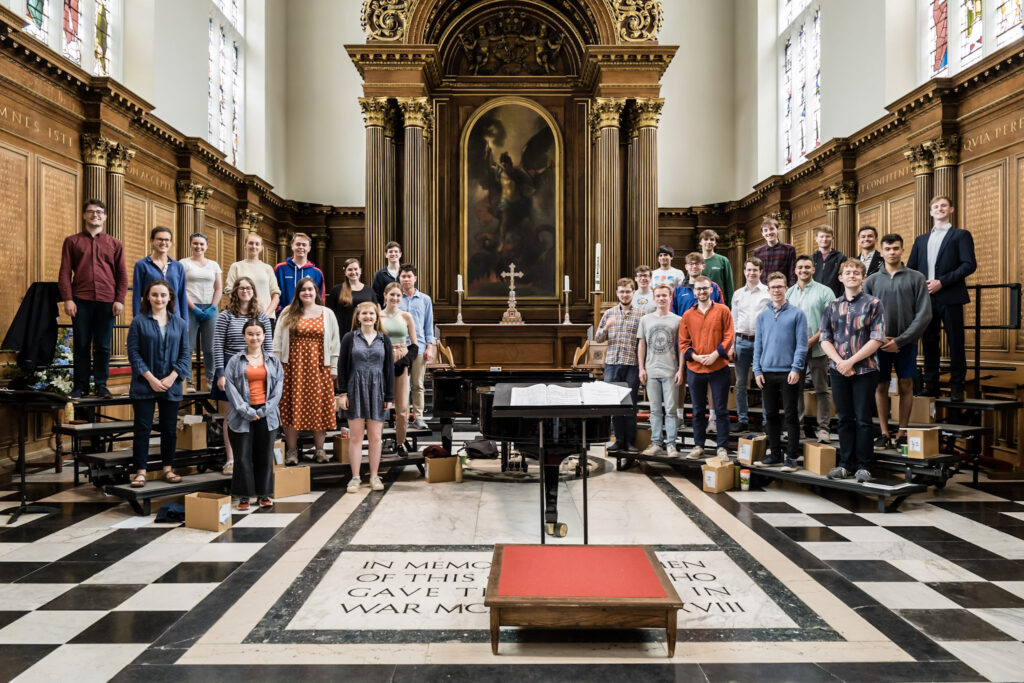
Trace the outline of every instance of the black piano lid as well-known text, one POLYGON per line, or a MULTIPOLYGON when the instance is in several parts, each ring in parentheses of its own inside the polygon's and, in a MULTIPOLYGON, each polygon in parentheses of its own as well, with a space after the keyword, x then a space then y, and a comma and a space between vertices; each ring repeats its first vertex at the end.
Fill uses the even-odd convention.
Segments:
MULTIPOLYGON (((611 405, 586 405, 526 406, 510 406, 512 388, 532 386, 537 383, 497 383, 494 388, 494 401, 492 409, 496 417, 559 418, 584 418, 608 416, 629 416, 635 414, 636 410, 632 403, 631 396, 627 394, 619 404, 611 405)), ((581 386, 583 382, 563 382, 557 384, 562 387, 573 388, 581 386)), ((625 383, 612 381, 612 384, 625 387, 625 383)))

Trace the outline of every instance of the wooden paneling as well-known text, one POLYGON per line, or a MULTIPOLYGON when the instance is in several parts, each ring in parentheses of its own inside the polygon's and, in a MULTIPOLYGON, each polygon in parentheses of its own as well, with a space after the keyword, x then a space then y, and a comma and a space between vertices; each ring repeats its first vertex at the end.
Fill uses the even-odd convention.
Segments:
POLYGON ((5 335, 21 301, 21 297, 33 279, 29 263, 29 232, 28 228, 30 187, 29 182, 29 152, 13 147, 0 144, 0 280, 8 294, 0 298, 0 340, 5 335))
MULTIPOLYGON (((1004 160, 963 174, 962 182, 963 208, 962 225, 972 232, 978 266, 976 272, 967 280, 968 284, 993 284, 1005 282, 1007 260, 1005 222, 1006 176, 1007 164, 1004 160)), ((998 301, 983 301, 981 308, 981 324, 990 325, 1005 324, 1007 315, 1004 297, 998 297, 998 301)), ((1000 330, 987 330, 982 333, 982 349, 1006 350, 1006 333, 1000 330)), ((972 326, 975 316, 975 307, 973 303, 965 307, 965 325, 972 326)), ((968 343, 973 346, 973 341, 968 334, 968 343)), ((997 298, 996 294, 990 294, 993 300, 997 298)))
POLYGON ((38 195, 38 231, 40 260, 37 271, 38 279, 45 281, 56 281, 59 269, 61 248, 64 238, 79 231, 79 175, 78 170, 38 157, 37 162, 36 184, 39 189, 38 195))
POLYGON ((887 214, 885 231, 880 230, 880 236, 885 233, 897 233, 903 237, 905 247, 908 251, 913 244, 914 234, 915 196, 912 192, 906 195, 887 200, 886 204, 887 214))

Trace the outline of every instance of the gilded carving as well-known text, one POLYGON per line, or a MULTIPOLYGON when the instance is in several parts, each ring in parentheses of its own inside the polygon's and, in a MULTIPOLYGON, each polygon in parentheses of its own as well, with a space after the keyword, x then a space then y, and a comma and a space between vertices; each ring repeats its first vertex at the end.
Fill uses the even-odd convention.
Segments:
POLYGON ((599 131, 602 129, 610 127, 618 127, 620 123, 620 119, 626 102, 625 98, 615 98, 597 97, 592 100, 592 109, 593 113, 591 124, 594 131, 599 131))
POLYGON ((264 217, 258 212, 248 209, 239 209, 237 213, 237 220, 239 229, 246 233, 255 231, 264 217))
POLYGON ((665 102, 664 98, 637 98, 634 103, 634 110, 636 114, 636 128, 653 127, 657 128, 660 115, 665 102))
POLYGON ((361 25, 369 40, 386 41, 391 42, 405 40, 409 16, 417 0, 364 0, 361 15, 361 25))
POLYGON ((608 0, 617 25, 619 38, 626 42, 643 42, 657 40, 663 21, 662 1, 658 0, 608 0))
POLYGON ((819 190, 819 195, 822 199, 823 204, 826 211, 837 211, 839 206, 839 185, 832 185, 819 190))
POLYGON ((202 186, 187 180, 178 180, 176 186, 177 202, 180 204, 194 204, 196 190, 202 186))
POLYGON ((525 16, 515 9, 507 9, 477 25, 468 29, 458 36, 466 61, 465 71, 473 75, 549 75, 560 72, 560 56, 565 37, 563 33, 534 18, 525 16))
POLYGON ((398 105, 404 116, 404 123, 405 127, 414 127, 427 128, 429 123, 432 119, 432 110, 428 99, 424 97, 418 98, 398 98, 398 105))
POLYGON ((197 185, 194 194, 194 205, 196 209, 205 211, 213 191, 210 187, 207 186, 197 185))
POLYGON ((778 222, 778 226, 780 231, 789 229, 792 222, 792 212, 787 209, 785 210, 781 210, 767 214, 764 218, 773 219, 778 222))
POLYGON ((913 146, 909 149, 904 151, 904 156, 910 165, 914 176, 926 175, 932 173, 933 169, 933 158, 932 154, 924 144, 913 146))
POLYGON ((836 186, 838 194, 838 206, 848 205, 852 205, 856 203, 857 193, 857 183, 854 181, 844 181, 836 186))
POLYGON ((130 149, 125 145, 120 143, 110 145, 107 157, 107 163, 108 171, 112 173, 124 175, 128 168, 136 153, 135 150, 130 149))
POLYGON ((359 103, 364 121, 364 126, 368 127, 373 126, 379 126, 383 127, 387 125, 390 114, 391 108, 387 98, 379 97, 372 97, 368 98, 358 98, 359 103))
POLYGON ((934 159, 934 166, 938 168, 954 166, 958 163, 959 157, 959 135, 955 134, 949 136, 941 137, 934 139, 923 144, 931 153, 934 159))
POLYGON ((85 164, 90 165, 106 166, 108 153, 113 143, 108 139, 100 136, 89 134, 81 135, 81 143, 83 160, 85 164))

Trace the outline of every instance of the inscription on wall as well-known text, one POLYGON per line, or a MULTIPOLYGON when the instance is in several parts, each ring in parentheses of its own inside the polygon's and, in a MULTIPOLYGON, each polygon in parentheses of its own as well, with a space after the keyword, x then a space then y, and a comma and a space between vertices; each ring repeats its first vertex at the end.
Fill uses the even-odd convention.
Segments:
POLYGON ((38 114, 29 110, 17 106, 8 100, 0 99, 0 120, 3 124, 5 130, 64 154, 74 153, 78 148, 79 142, 78 134, 66 127, 47 121, 38 114))
POLYGON ((873 191, 887 189, 887 186, 907 177, 910 171, 909 165, 902 164, 897 168, 893 169, 877 175, 868 176, 865 180, 858 182, 858 193, 862 198, 870 196, 873 191))
MULTIPOLYGON (((964 176, 963 184, 965 201, 963 226, 972 232, 978 266, 976 271, 968 280, 968 284, 993 284, 1005 282, 1003 268, 1006 262, 1005 234, 1002 228, 1005 166, 1001 164, 964 176)), ((998 305, 985 303, 982 307, 981 316, 982 324, 1004 324, 1006 315, 1004 302, 1001 298, 998 305)), ((982 348, 1003 349, 1005 336, 1001 330, 987 330, 982 332, 982 348)), ((965 323, 969 325, 974 321, 975 312, 973 303, 965 307, 965 323)), ((972 335, 968 335, 967 343, 973 345, 972 335)))
POLYGON ((909 257, 909 251, 913 244, 915 234, 914 227, 915 198, 912 193, 903 197, 890 199, 887 204, 888 214, 887 232, 900 234, 904 240, 904 246, 909 257))
POLYGON ((137 162, 130 164, 125 179, 135 185, 153 190, 159 194, 169 195, 173 194, 173 176, 168 177, 152 169, 137 162))
POLYGON ((961 139, 961 160, 977 156, 1001 145, 1009 144, 1020 139, 1024 130, 1024 115, 1015 112, 1013 115, 988 126, 964 134, 961 139))
POLYGON ((8 295, 0 298, 0 339, 4 336, 20 304, 21 296, 31 281, 28 265, 28 152, 0 146, 0 273, 5 274, 2 280, 8 295))
MULTIPOLYGON (((149 226, 147 222, 148 208, 148 200, 144 197, 125 192, 124 213, 125 233, 124 246, 126 266, 130 275, 136 261, 144 257, 148 251, 148 238, 149 226)), ((126 322, 131 320, 131 305, 126 305, 125 314, 126 322)))
POLYGON ((875 205, 871 207, 859 210, 857 216, 857 222, 858 232, 861 227, 866 226, 873 226, 878 232, 880 236, 885 233, 885 227, 881 223, 881 219, 882 213, 880 205, 875 205))
MULTIPOLYGON (((168 227, 176 234, 176 229, 175 210, 173 206, 161 204, 154 201, 151 206, 151 227, 161 226, 168 227)), ((172 253, 177 253, 177 245, 172 249, 172 253)), ((148 233, 147 235, 147 252, 148 250, 148 233)))
POLYGON ((77 192, 78 182, 78 173, 39 158, 37 169, 37 185, 40 189, 39 200, 39 234, 41 260, 38 271, 40 280, 56 282, 59 270, 61 248, 65 237, 76 232, 79 228, 77 192))

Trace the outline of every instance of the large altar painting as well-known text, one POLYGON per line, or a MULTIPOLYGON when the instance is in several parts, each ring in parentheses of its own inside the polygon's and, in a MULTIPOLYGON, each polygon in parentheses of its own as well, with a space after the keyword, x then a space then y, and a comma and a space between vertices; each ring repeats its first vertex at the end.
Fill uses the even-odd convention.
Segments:
POLYGON ((561 266, 562 225, 561 194, 562 146, 555 122, 544 109, 531 101, 519 98, 500 98, 485 105, 470 118, 462 136, 462 190, 461 271, 466 273, 466 298, 506 298, 509 283, 500 276, 513 262, 525 275, 515 283, 517 298, 551 298, 558 295, 556 288, 561 266))

